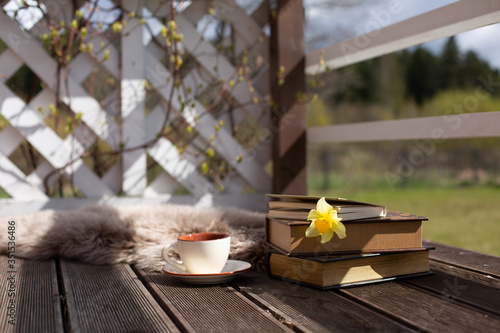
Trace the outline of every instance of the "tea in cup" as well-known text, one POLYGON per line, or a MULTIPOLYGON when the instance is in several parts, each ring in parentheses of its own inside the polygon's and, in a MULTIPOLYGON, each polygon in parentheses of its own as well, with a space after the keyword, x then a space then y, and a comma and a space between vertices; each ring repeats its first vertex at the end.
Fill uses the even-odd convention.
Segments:
POLYGON ((176 268, 192 274, 216 274, 221 272, 228 259, 230 248, 230 235, 226 233, 190 233, 178 237, 176 242, 170 244, 164 247, 162 251, 162 256, 165 261, 176 268), (171 250, 180 256, 181 261, 177 261, 171 258, 168 254, 171 250))

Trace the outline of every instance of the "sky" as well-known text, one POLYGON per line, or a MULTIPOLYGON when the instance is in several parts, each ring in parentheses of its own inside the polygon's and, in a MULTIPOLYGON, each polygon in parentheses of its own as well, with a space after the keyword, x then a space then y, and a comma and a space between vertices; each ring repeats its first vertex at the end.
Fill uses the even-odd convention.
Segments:
MULTIPOLYGON (((388 12, 390 4, 398 5, 396 13, 374 21, 389 25, 446 5, 457 1, 455 0, 303 0, 306 11, 306 24, 305 35, 307 52, 325 47, 337 42, 369 32, 371 27, 376 26, 368 22, 373 22, 376 15, 382 11, 388 12)), ((484 60, 488 61, 492 67, 500 68, 500 47, 497 42, 500 31, 500 24, 495 24, 456 35, 456 41, 460 49, 464 53, 469 50, 475 51, 484 60)), ((440 39, 423 45, 435 53, 440 52, 446 39, 440 39)))

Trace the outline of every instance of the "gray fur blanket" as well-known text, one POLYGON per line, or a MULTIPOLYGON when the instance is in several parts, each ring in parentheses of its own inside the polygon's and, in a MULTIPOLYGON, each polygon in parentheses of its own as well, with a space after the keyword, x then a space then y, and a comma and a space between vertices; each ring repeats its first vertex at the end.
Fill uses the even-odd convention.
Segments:
MULTIPOLYGON (((161 257, 161 249, 166 245, 175 241, 178 236, 185 233, 210 231, 227 232, 232 236, 230 258, 248 261, 261 270, 266 249, 265 241, 264 214, 235 209, 221 208, 196 208, 191 206, 169 205, 116 207, 106 206, 90 206, 68 211, 45 210, 36 213, 8 218, 1 222, 6 226, 2 229, 7 231, 7 222, 14 220, 16 224, 16 234, 15 251, 16 257, 37 260, 41 260, 59 257, 98 265, 121 263, 135 264, 138 268, 150 271, 161 271, 165 263, 161 257)), ((0 254, 7 254, 7 233, 3 231, 0 235, 0 254)))

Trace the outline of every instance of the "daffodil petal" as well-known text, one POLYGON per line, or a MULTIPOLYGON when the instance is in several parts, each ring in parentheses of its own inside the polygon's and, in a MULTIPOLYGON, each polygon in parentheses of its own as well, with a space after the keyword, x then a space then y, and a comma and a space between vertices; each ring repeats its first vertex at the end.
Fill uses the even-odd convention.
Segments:
POLYGON ((338 214, 336 210, 332 209, 332 210, 329 215, 331 220, 335 222, 338 222, 342 220, 342 218, 338 217, 338 214))
POLYGON ((306 230, 305 233, 306 237, 316 237, 320 235, 319 231, 316 229, 315 224, 313 221, 306 230))
POLYGON ((332 229, 327 229, 329 230, 325 233, 322 233, 321 236, 321 243, 325 243, 329 241, 330 241, 334 234, 334 233, 332 229))
POLYGON ((332 227, 333 231, 336 233, 340 240, 346 237, 346 229, 344 224, 340 222, 336 222, 332 227))
POLYGON ((332 206, 327 203, 324 197, 322 197, 322 198, 318 200, 316 210, 322 215, 329 215, 333 208, 332 206))
POLYGON ((310 211, 308 215, 307 220, 315 220, 321 217, 321 215, 317 210, 314 209, 310 210, 310 211))

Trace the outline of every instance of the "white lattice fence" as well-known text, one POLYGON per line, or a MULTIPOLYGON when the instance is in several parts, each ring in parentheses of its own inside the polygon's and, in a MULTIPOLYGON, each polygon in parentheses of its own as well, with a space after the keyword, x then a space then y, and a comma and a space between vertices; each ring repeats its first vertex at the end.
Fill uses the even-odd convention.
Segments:
MULTIPOLYGON (((271 177, 266 170, 271 158, 270 145, 269 112, 264 99, 269 93, 269 38, 262 32, 268 16, 265 2, 249 15, 232 0, 214 1, 194 1, 186 8, 179 8, 175 17, 178 32, 184 34, 180 46, 185 53, 193 57, 195 65, 183 72, 183 88, 200 87, 200 82, 212 82, 223 79, 234 82, 228 90, 233 101, 230 112, 209 113, 206 101, 200 100, 203 94, 196 95, 187 106, 183 104, 187 93, 182 89, 175 89, 171 68, 164 61, 164 40, 161 36, 161 21, 170 16, 168 2, 147 1, 144 8, 137 8, 137 1, 121 1, 124 11, 141 14, 128 20, 117 41, 111 41, 111 34, 89 35, 85 42, 103 46, 110 52, 80 53, 71 60, 68 71, 57 77, 57 62, 44 48, 39 36, 47 31, 42 22, 37 22, 29 32, 4 12, 0 12, 0 38, 7 47, 0 55, 0 110, 7 123, 0 132, 0 186, 15 200, 49 200, 45 190, 58 179, 52 175, 56 169, 75 186, 85 198, 99 201, 122 193, 126 196, 179 202, 172 194, 182 187, 186 193, 181 201, 197 204, 213 204, 213 198, 231 198, 231 204, 240 201, 242 206, 263 205, 263 195, 250 203, 244 193, 265 193, 271 191, 271 177), (98 139, 114 150, 139 146, 146 142, 155 142, 150 146, 125 152, 119 161, 99 177, 81 157, 98 139), (55 102, 58 90, 62 101, 72 110, 81 114, 81 122, 63 138, 49 126, 47 119, 50 113, 39 110, 49 110, 55 102), (24 64, 43 82, 41 91, 27 103, 5 84, 24 64), (232 46, 234 57, 228 58, 210 41, 200 26, 206 21, 209 8, 213 8, 229 27, 222 42, 232 46), (212 146, 219 159, 225 160, 230 171, 222 181, 223 188, 201 170, 199 157, 208 146, 212 146), (183 152, 167 137, 158 134, 165 122, 181 121, 191 126, 196 134, 183 152), (31 173, 25 174, 10 157, 25 139, 43 158, 31 173), (109 79, 120 83, 101 100, 93 96, 86 85, 97 68, 108 73, 109 79), (242 53, 249 51, 262 64, 252 76, 250 86, 248 80, 238 81, 238 62, 242 53), (249 146, 233 135, 233 128, 244 125, 250 120, 256 126, 253 135, 254 144, 249 146), (147 160, 154 161, 161 169, 158 176, 148 181, 147 160), (147 97, 153 93, 156 97, 156 103, 147 105, 147 97), (142 15, 147 18, 148 24, 141 24, 142 15), (168 104, 171 110, 166 121, 168 104), (115 121, 119 115, 121 122, 115 121)), ((69 0, 45 1, 47 12, 56 20, 71 20, 74 10, 69 0)))

